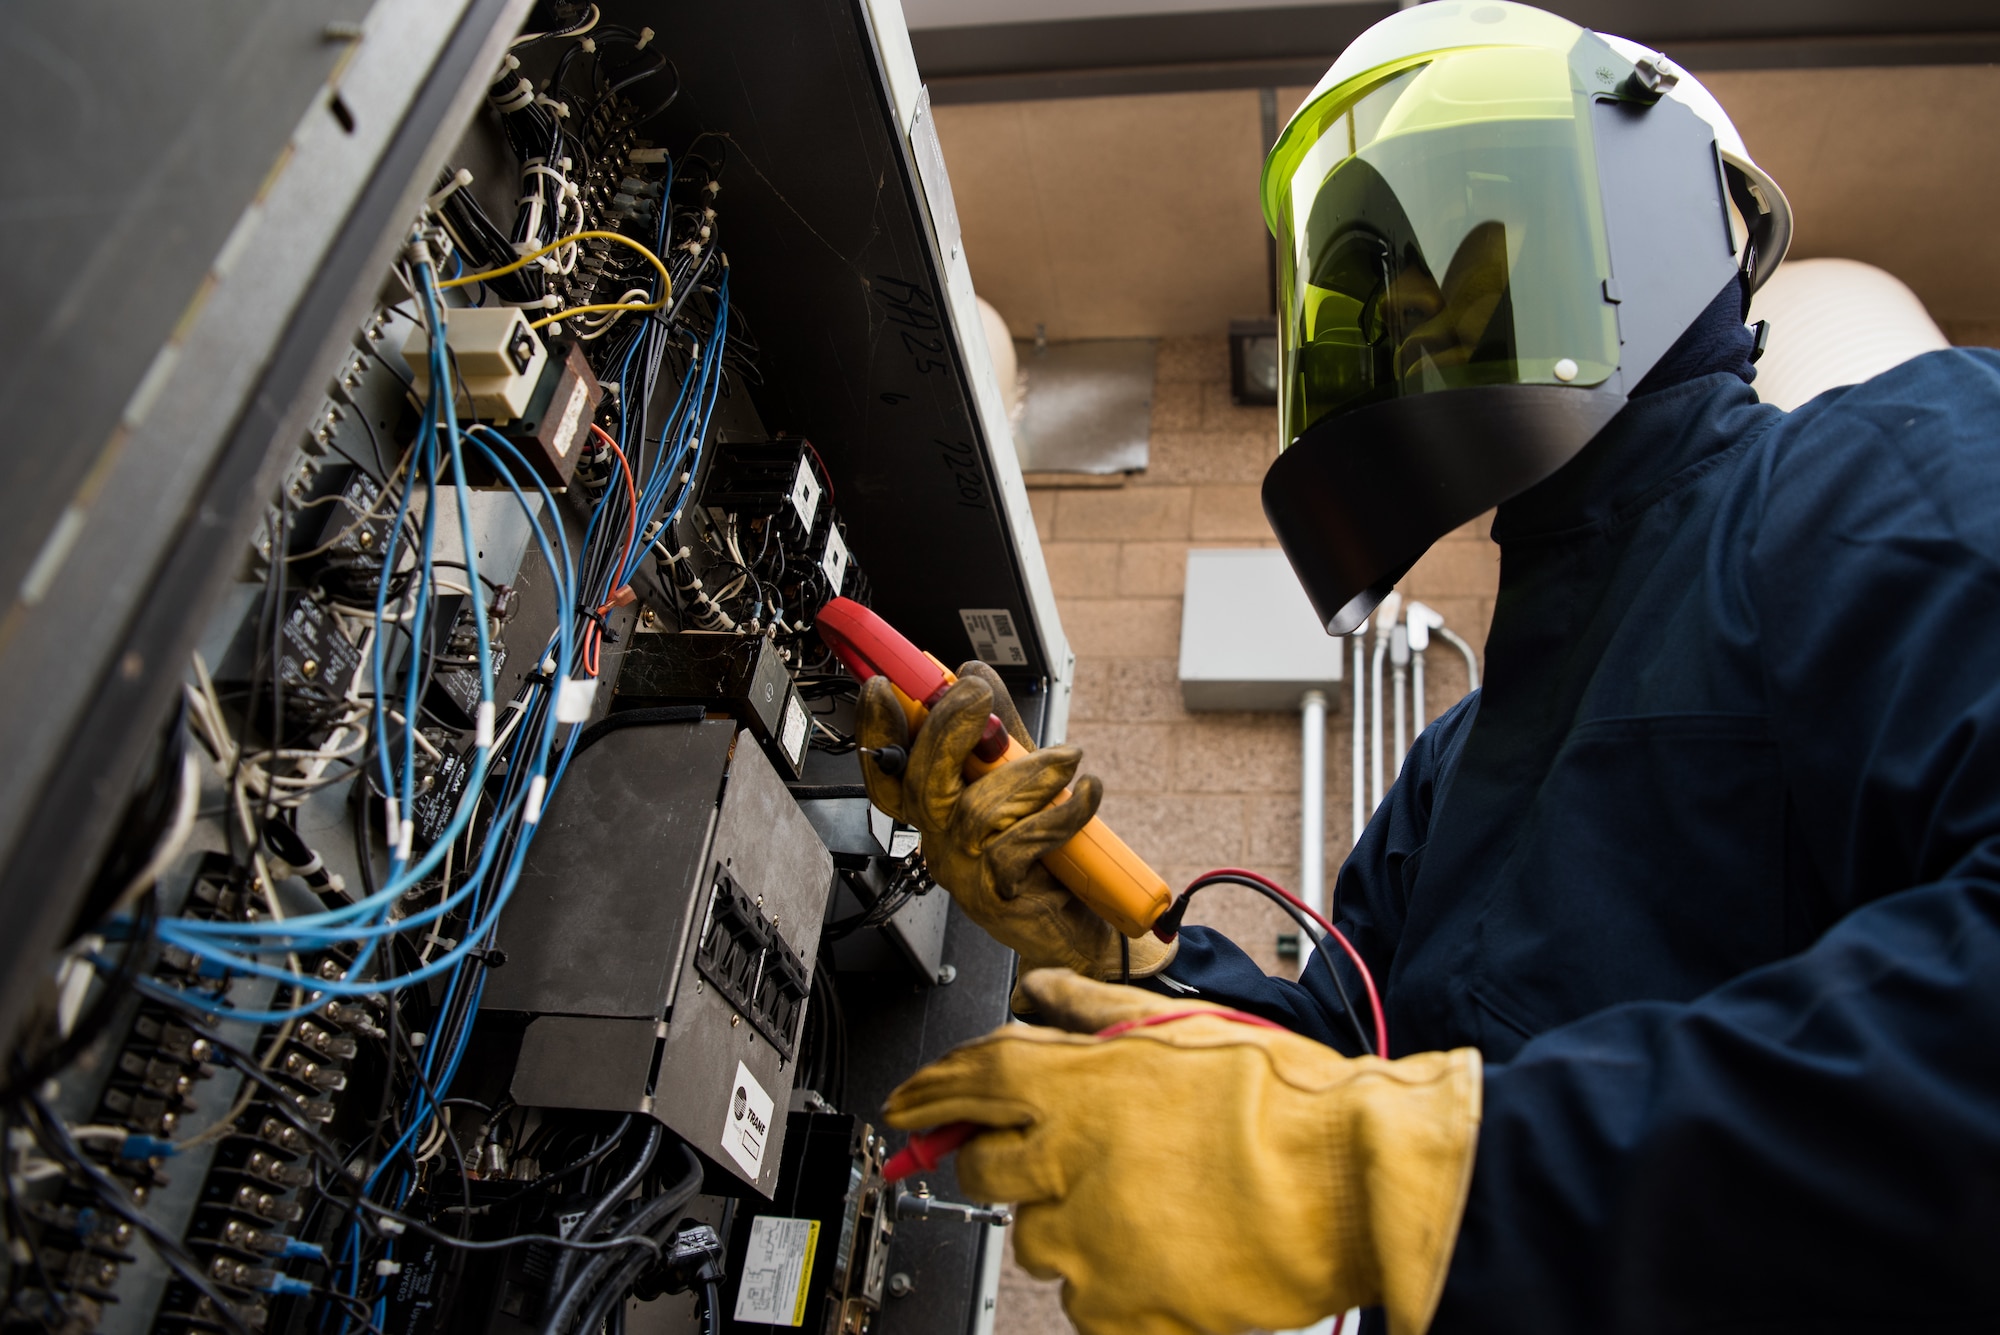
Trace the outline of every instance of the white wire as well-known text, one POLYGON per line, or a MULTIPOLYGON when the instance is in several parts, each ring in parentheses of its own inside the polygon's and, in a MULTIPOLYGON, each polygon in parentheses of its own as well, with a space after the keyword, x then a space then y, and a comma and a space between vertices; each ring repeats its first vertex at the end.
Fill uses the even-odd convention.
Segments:
POLYGON ((128 882, 115 901, 116 909, 126 908, 149 887, 177 860, 192 834, 199 806, 200 768, 193 751, 183 753, 178 799, 172 821, 147 861, 128 882))

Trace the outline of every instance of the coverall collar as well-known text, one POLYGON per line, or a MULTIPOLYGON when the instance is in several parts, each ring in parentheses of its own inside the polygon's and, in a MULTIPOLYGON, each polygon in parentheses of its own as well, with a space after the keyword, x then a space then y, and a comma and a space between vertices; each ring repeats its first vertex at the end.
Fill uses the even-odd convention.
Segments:
POLYGON ((1698 467, 1783 418, 1780 410, 1761 404, 1752 388, 1735 374, 1726 372, 1706 375, 1632 400, 1578 456, 1544 481, 1499 507, 1491 534, 1500 544, 1539 540, 1600 529, 1635 509, 1642 508, 1695 475, 1698 467))

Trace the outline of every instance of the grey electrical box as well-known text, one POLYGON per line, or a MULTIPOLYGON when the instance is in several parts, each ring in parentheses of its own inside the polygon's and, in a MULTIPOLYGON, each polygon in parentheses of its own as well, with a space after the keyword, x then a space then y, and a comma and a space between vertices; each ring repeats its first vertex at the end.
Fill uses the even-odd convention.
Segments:
POLYGON ((524 1106, 650 1113, 731 1174, 768 1196, 775 1184, 791 1086, 833 869, 833 860, 753 738, 727 721, 707 721, 621 727, 577 755, 502 919, 500 938, 507 962, 489 975, 484 1008, 528 1013, 511 1093, 524 1106))
POLYGON ((1347 640, 1326 635, 1283 551, 1272 549, 1194 549, 1188 553, 1180 648, 1179 670, 1184 702, 1189 710, 1295 710, 1304 691, 1341 681, 1347 640))

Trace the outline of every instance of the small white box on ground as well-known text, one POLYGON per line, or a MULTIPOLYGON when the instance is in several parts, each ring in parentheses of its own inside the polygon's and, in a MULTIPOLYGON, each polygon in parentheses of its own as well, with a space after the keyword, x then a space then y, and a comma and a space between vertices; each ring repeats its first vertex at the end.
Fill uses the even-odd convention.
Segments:
POLYGON ((1296 710, 1304 691, 1341 681, 1346 640, 1326 635, 1282 549, 1194 549, 1188 553, 1180 648, 1179 671, 1185 706, 1191 710, 1296 710))

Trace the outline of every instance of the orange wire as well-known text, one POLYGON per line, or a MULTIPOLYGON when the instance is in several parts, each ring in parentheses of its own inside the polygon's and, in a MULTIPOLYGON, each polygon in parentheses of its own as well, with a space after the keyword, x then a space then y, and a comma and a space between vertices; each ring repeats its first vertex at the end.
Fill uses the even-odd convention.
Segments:
MULTIPOLYGON (((632 471, 618 443, 597 424, 591 423, 591 429, 616 455, 623 471, 630 510, 628 520, 628 534, 625 551, 619 563, 620 570, 628 563, 635 543, 638 515, 636 492, 632 471)), ((599 609, 600 613, 612 604, 606 603, 604 607, 599 609)))
MULTIPOLYGON (((630 465, 617 442, 602 428, 593 422, 590 429, 616 455, 622 470, 629 503, 628 534, 624 552, 617 567, 622 570, 629 561, 636 541, 638 514, 635 483, 630 465)), ((587 632, 584 657, 586 670, 592 678, 599 674, 599 653, 602 634, 601 627, 594 622, 587 632)), ((596 615, 601 616, 615 605, 615 596, 596 609, 596 615)))

